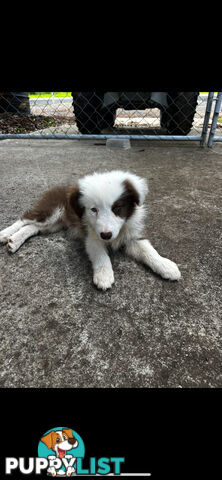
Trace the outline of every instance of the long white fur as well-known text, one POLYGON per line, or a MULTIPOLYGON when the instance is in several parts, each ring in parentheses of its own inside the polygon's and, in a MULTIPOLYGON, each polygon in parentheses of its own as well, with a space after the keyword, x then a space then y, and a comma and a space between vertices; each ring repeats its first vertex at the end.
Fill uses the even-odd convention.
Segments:
MULTIPOLYGON (((180 271, 175 263, 159 255, 147 239, 140 239, 143 232, 146 210, 144 202, 148 189, 147 183, 144 179, 126 171, 115 170, 110 172, 100 173, 85 176, 78 181, 79 189, 81 194, 79 202, 85 211, 81 220, 85 225, 87 233, 85 239, 86 251, 92 263, 93 271, 93 282, 98 288, 105 290, 111 287, 114 282, 114 275, 107 249, 109 244, 114 251, 124 245, 127 254, 137 260, 147 265, 154 271, 166 279, 177 280, 181 277, 180 271), (139 202, 132 215, 126 220, 117 216, 112 211, 112 205, 124 192, 123 180, 128 180, 137 192, 139 196, 139 202), (112 232, 111 240, 106 241, 101 238, 100 233, 112 232), (91 208, 97 208, 97 213, 93 212, 91 208)), ((8 249, 14 253, 29 237, 41 232, 56 232, 64 226, 64 209, 58 207, 45 222, 38 222, 34 220, 20 219, 11 226, 0 232, 0 242, 8 244, 8 249)), ((77 228, 75 236, 79 234, 77 228)))
POLYGON ((81 205, 85 207, 85 214, 84 218, 86 222, 88 233, 86 240, 86 250, 92 263, 93 269, 93 282, 99 288, 105 290, 111 287, 114 282, 114 275, 111 263, 106 247, 99 235, 102 230, 104 232, 111 231, 113 235, 109 243, 114 251, 124 245, 126 253, 135 259, 142 262, 150 267, 154 271, 166 279, 175 280, 179 280, 181 275, 177 265, 173 262, 159 255, 148 240, 139 240, 142 234, 144 226, 144 220, 146 213, 144 202, 148 189, 147 184, 145 180, 129 172, 115 171, 104 173, 104 174, 96 173, 85 177, 79 181, 79 186, 82 196, 80 197, 81 205), (139 204, 132 215, 126 222, 112 213, 111 207, 115 200, 124 192, 123 180, 129 180, 139 195, 139 204), (99 212, 97 216, 90 211, 92 207, 98 208, 99 212))

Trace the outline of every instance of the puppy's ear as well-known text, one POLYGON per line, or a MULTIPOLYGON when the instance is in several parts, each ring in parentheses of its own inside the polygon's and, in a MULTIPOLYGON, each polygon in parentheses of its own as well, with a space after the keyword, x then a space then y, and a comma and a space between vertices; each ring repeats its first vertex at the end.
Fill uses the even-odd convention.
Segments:
POLYGON ((68 200, 69 204, 71 207, 75 212, 79 218, 81 218, 84 212, 84 208, 80 203, 80 201, 81 193, 80 193, 78 184, 71 188, 68 196, 68 200))
POLYGON ((138 206, 139 204, 139 195, 137 191, 134 187, 130 180, 124 180, 123 182, 125 190, 124 195, 129 201, 130 199, 131 203, 136 203, 138 206))
POLYGON ((148 186, 146 180, 135 175, 131 174, 129 174, 129 176, 123 183, 125 187, 126 192, 129 193, 129 194, 137 205, 142 205, 144 202, 146 195, 148 192, 148 186))
POLYGON ((73 434, 72 429, 63 429, 62 431, 66 433, 69 438, 73 438, 73 434))
POLYGON ((49 449, 51 449, 53 444, 53 434, 56 432, 52 431, 51 432, 47 434, 48 435, 42 437, 41 440, 49 449))

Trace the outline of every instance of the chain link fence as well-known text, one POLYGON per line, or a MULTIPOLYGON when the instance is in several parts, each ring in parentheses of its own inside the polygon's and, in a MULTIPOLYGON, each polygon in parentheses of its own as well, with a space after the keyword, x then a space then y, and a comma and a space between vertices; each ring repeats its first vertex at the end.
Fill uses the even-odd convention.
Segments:
POLYGON ((208 146, 212 145, 213 141, 221 141, 220 133, 222 125, 220 113, 222 91, 214 95, 214 91, 207 94, 195 92, 46 92, 0 92, 0 139, 11 138, 61 138, 65 139, 92 138, 96 139, 121 138, 156 140, 198 140, 202 146, 206 145, 208 139, 208 146), (212 112, 212 104, 216 100, 214 112, 212 112))

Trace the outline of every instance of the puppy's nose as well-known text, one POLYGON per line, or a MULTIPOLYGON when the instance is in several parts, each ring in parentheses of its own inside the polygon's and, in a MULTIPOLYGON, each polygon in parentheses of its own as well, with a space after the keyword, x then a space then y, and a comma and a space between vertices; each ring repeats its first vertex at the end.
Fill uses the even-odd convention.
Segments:
POLYGON ((69 439, 68 437, 68 441, 71 445, 75 445, 73 444, 77 442, 76 441, 75 437, 70 437, 69 439))
POLYGON ((101 232, 100 234, 101 238, 105 240, 109 240, 112 236, 112 232, 106 232, 108 233, 101 232))

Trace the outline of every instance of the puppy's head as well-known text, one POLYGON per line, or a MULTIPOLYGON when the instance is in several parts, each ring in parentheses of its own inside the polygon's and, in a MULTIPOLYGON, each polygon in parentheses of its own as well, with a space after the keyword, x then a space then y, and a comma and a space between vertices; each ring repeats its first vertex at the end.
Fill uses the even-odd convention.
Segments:
POLYGON ((134 213, 137 208, 142 205, 148 190, 147 184, 145 180, 129 172, 115 171, 105 173, 96 173, 87 176, 79 180, 78 185, 73 188, 73 192, 70 196, 70 204, 76 213, 81 218, 84 214, 84 220, 89 224, 100 239, 106 242, 111 241, 118 237, 120 231, 123 225, 134 213))
POLYGON ((78 446, 78 442, 75 437, 74 437, 71 429, 63 429, 60 431, 52 431, 48 433, 48 434, 41 438, 41 440, 48 448, 53 450, 55 451, 57 456, 61 458, 65 457, 65 451, 73 449, 71 448, 75 448, 78 446))

